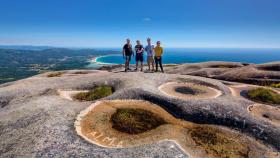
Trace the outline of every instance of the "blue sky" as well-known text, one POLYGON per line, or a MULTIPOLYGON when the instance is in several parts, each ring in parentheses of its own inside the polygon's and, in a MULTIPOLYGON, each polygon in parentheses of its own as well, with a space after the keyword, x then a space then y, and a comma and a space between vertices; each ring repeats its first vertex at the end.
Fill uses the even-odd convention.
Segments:
POLYGON ((91 0, 0 0, 0 45, 43 45, 73 47, 118 47, 123 44, 124 40, 128 37, 134 41, 138 39, 145 41, 146 37, 152 37, 153 40, 161 40, 164 46, 169 47, 221 47, 280 48, 280 0, 156 0, 91 0))

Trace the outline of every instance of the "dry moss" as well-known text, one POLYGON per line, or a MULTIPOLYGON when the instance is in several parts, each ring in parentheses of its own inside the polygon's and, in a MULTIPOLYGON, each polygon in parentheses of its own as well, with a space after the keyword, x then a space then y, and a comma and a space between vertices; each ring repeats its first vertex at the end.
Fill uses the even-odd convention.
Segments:
POLYGON ((88 92, 83 92, 79 93, 74 96, 74 99, 82 101, 91 101, 106 97, 112 94, 113 92, 113 88, 109 86, 100 86, 98 87, 97 87, 93 89, 88 92))
POLYGON ((61 77, 63 74, 63 72, 55 72, 48 74, 47 77, 61 77))
POLYGON ((119 131, 131 134, 137 134, 141 133, 157 128, 157 127, 166 123, 164 120, 153 113, 142 109, 122 108, 121 109, 117 109, 116 113, 113 114, 111 118, 112 126, 115 129, 119 131))
POLYGON ((256 88, 258 89, 249 90, 247 94, 248 98, 253 100, 265 103, 276 104, 280 104, 280 95, 277 93, 269 89, 263 88, 256 88))
POLYGON ((238 141, 238 139, 230 138, 228 137, 217 129, 212 128, 208 127, 197 127, 190 130, 190 134, 193 139, 197 145, 203 147, 208 154, 214 155, 214 157, 229 158, 245 158, 249 157, 249 149, 247 145, 238 141))
POLYGON ((179 65, 176 64, 164 64, 164 67, 175 67, 179 65))
POLYGON ((271 87, 278 88, 280 88, 280 83, 276 84, 272 84, 271 87))
POLYGON ((90 72, 84 71, 78 71, 76 72, 72 73, 74 74, 88 74, 90 72))

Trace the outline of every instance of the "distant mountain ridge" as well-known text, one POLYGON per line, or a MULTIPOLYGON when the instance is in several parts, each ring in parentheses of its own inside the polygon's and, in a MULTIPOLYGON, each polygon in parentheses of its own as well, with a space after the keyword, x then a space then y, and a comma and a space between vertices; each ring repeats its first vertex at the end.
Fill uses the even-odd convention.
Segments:
POLYGON ((54 48, 56 47, 46 46, 40 46, 24 45, 0 45, 0 49, 7 49, 22 50, 41 50, 54 48))

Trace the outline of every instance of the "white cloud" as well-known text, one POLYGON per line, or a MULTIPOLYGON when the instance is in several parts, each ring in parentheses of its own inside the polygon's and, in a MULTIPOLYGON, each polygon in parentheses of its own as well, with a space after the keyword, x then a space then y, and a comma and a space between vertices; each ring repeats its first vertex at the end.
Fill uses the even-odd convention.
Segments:
POLYGON ((152 20, 151 18, 147 17, 146 17, 142 20, 148 22, 152 20))

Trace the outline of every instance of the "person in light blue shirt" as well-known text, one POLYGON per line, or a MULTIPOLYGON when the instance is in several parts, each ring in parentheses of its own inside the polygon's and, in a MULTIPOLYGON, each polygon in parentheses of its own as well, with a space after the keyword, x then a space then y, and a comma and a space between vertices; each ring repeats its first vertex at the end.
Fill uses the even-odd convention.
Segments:
POLYGON ((151 69, 150 68, 152 64, 152 71, 154 71, 154 45, 151 44, 151 39, 149 38, 147 38, 147 42, 148 44, 145 48, 146 53, 147 51, 147 62, 149 70, 150 71, 151 69))

